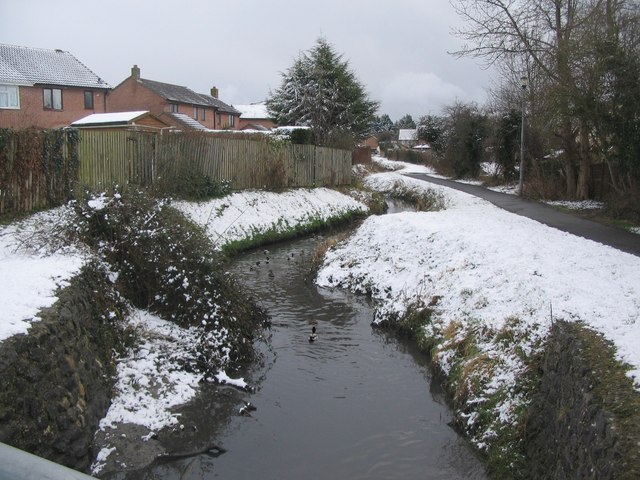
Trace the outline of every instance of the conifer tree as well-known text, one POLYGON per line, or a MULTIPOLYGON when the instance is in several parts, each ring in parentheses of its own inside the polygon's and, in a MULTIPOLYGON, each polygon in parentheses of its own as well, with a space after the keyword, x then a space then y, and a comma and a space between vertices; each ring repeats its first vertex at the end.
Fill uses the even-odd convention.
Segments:
POLYGON ((369 99, 365 89, 350 69, 348 62, 343 59, 325 39, 319 39, 314 47, 299 56, 288 70, 282 74, 282 84, 275 92, 271 92, 266 104, 270 113, 279 125, 297 125, 308 126, 313 129, 316 145, 330 145, 346 135, 351 137, 354 141, 368 133, 379 103, 369 99))

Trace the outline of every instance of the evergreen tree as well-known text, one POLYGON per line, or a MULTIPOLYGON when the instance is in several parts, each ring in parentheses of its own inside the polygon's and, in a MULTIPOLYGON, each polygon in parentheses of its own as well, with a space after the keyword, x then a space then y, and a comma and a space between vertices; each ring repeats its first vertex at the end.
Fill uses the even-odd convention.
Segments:
POLYGON ((387 113, 380 116, 376 116, 372 124, 371 129, 371 133, 375 134, 376 133, 386 132, 390 131, 394 129, 394 124, 387 113))
POLYGON ((340 139, 348 136, 355 140, 362 137, 369 132, 379 103, 369 99, 364 88, 350 69, 347 61, 342 60, 342 56, 337 54, 331 45, 325 39, 319 39, 313 48, 299 56, 288 70, 282 74, 282 84, 275 92, 271 92, 266 104, 270 114, 282 125, 301 125, 310 126, 313 130, 316 144, 321 145, 335 144, 340 139))
POLYGON ((409 114, 405 114, 401 119, 397 121, 395 126, 397 130, 402 129, 414 129, 416 128, 416 124, 411 115, 409 114))

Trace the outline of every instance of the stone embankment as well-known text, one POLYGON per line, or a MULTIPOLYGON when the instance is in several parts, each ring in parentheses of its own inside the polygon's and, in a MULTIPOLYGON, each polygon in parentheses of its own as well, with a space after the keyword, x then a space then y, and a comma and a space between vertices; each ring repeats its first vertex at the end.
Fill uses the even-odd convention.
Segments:
POLYGON ((4 341, 0 350, 0 441, 78 470, 86 470, 93 459, 91 448, 94 434, 110 403, 115 371, 114 350, 119 343, 114 326, 114 317, 119 315, 117 301, 111 295, 112 289, 107 280, 93 269, 85 268, 60 294, 58 300, 52 307, 41 312, 41 321, 33 323, 27 335, 16 335, 4 341))
POLYGON ((530 407, 525 437, 529 479, 559 479, 570 478, 593 479, 635 479, 640 477, 640 396, 624 373, 624 369, 614 360, 614 348, 599 335, 578 323, 555 322, 541 364, 539 388, 530 407))

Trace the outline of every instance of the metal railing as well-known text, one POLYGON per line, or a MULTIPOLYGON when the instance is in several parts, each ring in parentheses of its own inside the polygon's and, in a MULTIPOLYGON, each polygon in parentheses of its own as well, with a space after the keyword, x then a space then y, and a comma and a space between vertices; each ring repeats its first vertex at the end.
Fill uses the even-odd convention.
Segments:
POLYGON ((0 443, 0 480, 90 480, 95 478, 34 455, 2 443, 0 443))

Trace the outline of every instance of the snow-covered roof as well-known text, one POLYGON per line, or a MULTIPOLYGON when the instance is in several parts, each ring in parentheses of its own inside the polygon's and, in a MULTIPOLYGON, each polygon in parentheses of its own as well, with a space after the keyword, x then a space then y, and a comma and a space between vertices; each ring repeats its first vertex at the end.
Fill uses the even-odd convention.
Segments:
POLYGON ((400 141, 412 141, 417 140, 417 129, 401 129, 399 130, 398 139, 400 141))
POLYGON ((245 119, 270 119, 266 105, 263 101, 259 103, 257 103, 242 105, 234 105, 234 108, 239 111, 241 114, 240 118, 245 119))
POLYGON ((178 121, 178 122, 191 130, 210 131, 209 129, 188 115, 179 113, 166 113, 171 117, 178 121))
POLYGON ((88 125, 126 124, 135 120, 144 115, 150 113, 147 111, 133 111, 131 112, 124 112, 104 113, 92 114, 85 117, 72 123, 71 126, 88 125))
POLYGON ((0 84, 31 86, 41 84, 108 89, 109 85, 68 52, 61 50, 51 50, 0 44, 0 84))

